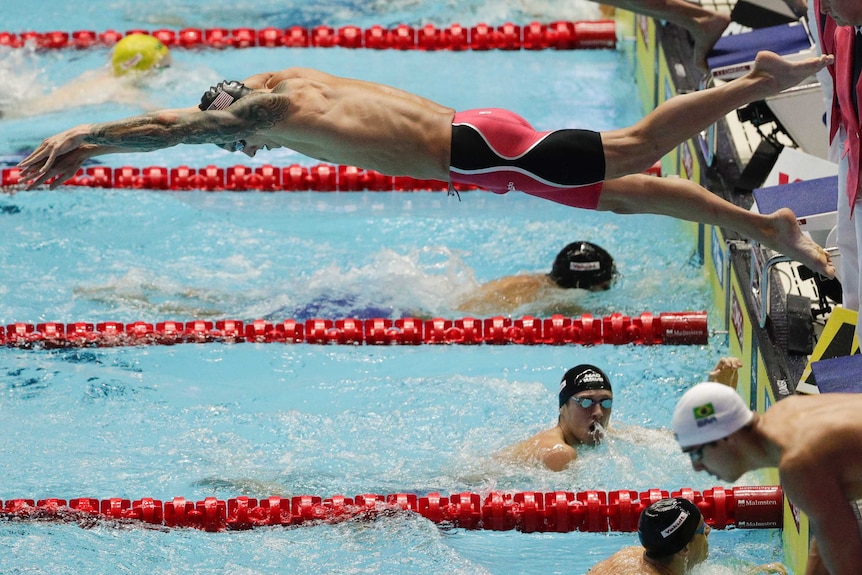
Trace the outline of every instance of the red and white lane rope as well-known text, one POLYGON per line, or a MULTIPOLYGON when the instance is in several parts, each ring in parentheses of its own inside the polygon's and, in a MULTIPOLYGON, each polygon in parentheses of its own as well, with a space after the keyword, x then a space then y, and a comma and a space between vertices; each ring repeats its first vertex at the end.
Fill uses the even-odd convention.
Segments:
POLYGON ((8 499, 0 508, 0 518, 9 521, 50 521, 67 522, 100 519, 107 521, 141 522, 158 526, 195 528, 207 531, 241 530, 264 526, 304 526, 341 522, 353 519, 371 520, 383 513, 414 512, 435 523, 464 529, 517 530, 524 532, 634 532, 642 509, 668 496, 687 498, 698 506, 706 522, 713 528, 781 528, 783 524, 783 493, 779 486, 726 487, 716 487, 699 492, 686 487, 672 493, 655 488, 646 491, 522 492, 511 493, 494 491, 486 495, 467 492, 443 496, 435 492, 421 497, 410 492, 386 495, 364 494, 348 497, 338 495, 326 498, 309 495, 286 497, 273 496, 261 499, 242 497, 225 500, 209 497, 195 503, 178 496, 167 502, 147 497, 135 500, 120 498, 99 499, 91 498, 8 499))
POLYGON ((484 319, 468 317, 453 319, 434 318, 310 319, 303 322, 290 319, 275 323, 260 319, 245 323, 241 320, 136 322, 125 324, 111 321, 95 323, 85 322, 64 323, 48 322, 34 324, 21 322, 0 326, 0 345, 21 348, 114 347, 121 346, 219 342, 226 343, 280 343, 396 345, 447 344, 486 345, 596 345, 601 344, 624 345, 704 345, 709 340, 706 311, 647 313, 632 317, 617 313, 601 318, 586 314, 573 318, 557 315, 542 319, 528 316, 515 319, 499 316, 484 319))
POLYGON ((537 50, 610 49, 616 46, 615 22, 611 20, 593 21, 558 21, 549 23, 533 22, 524 25, 505 23, 497 27, 482 23, 468 27, 456 23, 440 28, 430 24, 417 28, 404 23, 391 28, 375 25, 364 29, 349 25, 336 28, 324 25, 313 27, 292 26, 287 28, 267 27, 261 29, 247 28, 185 28, 180 30, 162 29, 151 30, 139 29, 128 30, 124 33, 111 29, 100 32, 90 30, 37 32, 33 31, 16 32, 0 31, 0 46, 19 48, 33 42, 39 49, 82 49, 111 46, 127 35, 134 33, 152 34, 171 48, 245 48, 252 47, 327 48, 331 47, 376 49, 477 51, 494 50, 537 50))
MULTIPOLYGON (((212 165, 201 168, 152 166, 143 167, 125 166, 114 168, 103 166, 92 166, 79 170, 75 176, 66 181, 64 185, 100 188, 166 190, 182 191, 197 190, 214 192, 221 191, 263 191, 267 192, 286 191, 378 191, 382 192, 399 191, 448 191, 448 183, 440 180, 420 180, 405 176, 387 176, 375 171, 344 165, 334 165, 324 163, 311 166, 292 165, 281 167, 267 164, 256 167, 237 165, 225 168, 212 165)), ((22 185, 20 178, 20 169, 15 166, 0 169, 0 189, 13 189, 22 185)), ((661 164, 657 163, 644 174, 661 176, 661 164)), ((454 188, 460 192, 479 188, 455 183, 454 188)))

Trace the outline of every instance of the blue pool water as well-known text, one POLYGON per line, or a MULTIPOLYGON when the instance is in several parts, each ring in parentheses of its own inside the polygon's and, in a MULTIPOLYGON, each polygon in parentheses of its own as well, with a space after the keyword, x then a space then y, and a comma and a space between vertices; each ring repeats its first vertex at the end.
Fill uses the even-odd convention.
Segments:
MULTIPOLYGON (((585 308, 598 315, 614 311, 631 314, 701 308, 706 288, 699 269, 688 264, 693 250, 677 224, 665 218, 636 216, 620 217, 572 209, 532 198, 467 192, 459 199, 435 193, 259 194, 157 193, 71 188, 61 193, 35 192, 0 199, 10 242, 0 256, 7 272, 23 284, 19 287, 5 286, 0 311, 4 321, 138 320, 155 314, 168 320, 231 316, 244 319, 318 309, 323 316, 351 310, 313 307, 321 301, 350 301, 353 309, 390 308, 395 316, 416 312, 449 315, 457 301, 481 282, 520 272, 547 272, 558 250, 571 241, 586 239, 604 246, 615 258, 622 277, 613 291, 581 296, 585 308)), ((461 109, 491 104, 519 111, 538 126, 588 126, 604 130, 636 121, 635 91, 625 78, 624 62, 616 52, 443 53, 312 50, 281 51, 263 49, 178 53, 176 65, 159 77, 155 95, 166 106, 189 106, 188 90, 174 80, 197 73, 196 85, 206 87, 224 77, 246 77, 250 57, 260 69, 276 69, 293 63, 317 67, 337 74, 356 75, 402 87, 461 109), (500 86, 500 77, 518 80, 500 86), (415 69, 434 70, 417 77, 415 69)), ((123 154, 98 158, 108 166, 275 164, 318 164, 284 149, 260 154, 253 159, 209 146, 184 146, 148 154, 123 154)), ((129 106, 81 107, 62 113, 4 121, 0 150, 29 149, 62 126, 122 117, 138 111, 129 106)), ((74 67, 62 61, 61 53, 32 56, 48 71, 72 76, 104 59, 104 55, 84 53, 74 67)))
MULTIPOLYGON (((665 427, 674 399, 716 354, 711 348, 473 348, 459 347, 383 348, 215 344, 54 352, 3 351, 3 424, 2 497, 65 496, 188 498, 313 494, 411 493, 505 490, 599 490, 691 487, 700 491, 714 485, 712 479, 692 473, 665 427), (566 367, 581 360, 606 366, 617 388, 611 439, 595 450, 584 450, 575 467, 557 474, 498 462, 492 453, 553 423, 555 382, 566 367)), ((70 525, 5 524, 0 535, 7 548, 38 547, 41 558, 67 566, 69 555, 83 562, 77 572, 100 573, 107 567, 173 573, 201 573, 215 557, 264 572, 362 572, 411 573, 420 565, 423 572, 582 573, 597 559, 633 541, 631 535, 543 534, 442 531, 407 515, 380 521, 289 530, 259 529, 252 534, 154 533, 105 525, 87 531, 70 525)), ((715 559, 754 560, 775 557, 776 534, 741 530, 714 533, 711 537, 715 559)), ((4 573, 34 564, 31 555, 17 551, 0 558, 4 573)))
POLYGON ((34 0, 30 2, 15 2, 6 7, 4 29, 14 30, 125 29, 142 28, 227 27, 250 26, 256 28, 275 26, 355 25, 365 27, 377 24, 389 26, 405 23, 416 25, 431 23, 439 26, 459 22, 464 25, 472 25, 479 22, 500 23, 510 20, 516 22, 596 19, 599 15, 597 5, 581 1, 561 3, 550 0, 451 0, 439 1, 417 0, 318 0, 314 2, 299 0, 237 0, 228 7, 215 3, 206 3, 199 0, 149 0, 145 6, 121 0, 100 0, 86 5, 48 0, 34 0))
MULTIPOLYGON (((0 436, 4 437, 0 498, 32 497, 219 498, 268 495, 520 491, 711 488, 715 480, 692 471, 667 430, 674 400, 726 351, 722 335, 713 335, 706 347, 325 346, 272 344, 202 345, 49 351, 0 349, 0 436), (567 368, 584 361, 604 367, 614 382, 616 398, 609 441, 595 449, 585 449, 572 469, 556 473, 499 462, 493 453, 554 423, 556 383, 567 368)), ((710 294, 700 268, 692 263, 692 242, 678 222, 655 216, 617 216, 574 210, 528 197, 465 192, 460 200, 440 193, 182 193, 68 188, 0 196, 0 322, 149 321, 290 316, 299 309, 338 319, 372 307, 394 318, 413 313, 454 317, 457 300, 484 281, 518 272, 546 272, 559 248, 576 239, 592 240, 611 251, 623 276, 609 292, 578 295, 580 304, 594 315, 709 309, 710 294)), ((618 548, 637 543, 633 535, 563 534, 444 530, 417 516, 402 514, 370 522, 224 533, 39 523, 0 523, 0 573, 494 573, 582 573, 618 548)), ((636 121, 639 111, 625 60, 619 52, 448 53, 252 49, 175 53, 176 65, 159 76, 149 95, 162 106, 188 106, 209 85, 225 77, 241 78, 261 70, 301 65, 396 85, 457 108, 497 105, 518 111, 539 127, 615 128, 636 121)), ((9 14, 8 29, 87 29, 237 25, 344 24, 438 23, 592 17, 595 5, 572 3, 562 12, 551 2, 350 2, 326 3, 254 2, 217 10, 192 2, 110 3, 9 14)), ((22 50, 0 53, 0 72, 19 93, 50 88, 104 62, 105 51, 40 53, 22 50)), ((113 104, 0 122, 0 154, 29 149, 45 137, 70 125, 137 114, 136 106, 113 104)), ((251 160, 207 145, 100 159, 109 166, 318 163, 281 149, 251 160)), ((736 572, 741 564, 774 560, 780 556, 776 532, 736 530, 711 535, 712 574, 736 572)))

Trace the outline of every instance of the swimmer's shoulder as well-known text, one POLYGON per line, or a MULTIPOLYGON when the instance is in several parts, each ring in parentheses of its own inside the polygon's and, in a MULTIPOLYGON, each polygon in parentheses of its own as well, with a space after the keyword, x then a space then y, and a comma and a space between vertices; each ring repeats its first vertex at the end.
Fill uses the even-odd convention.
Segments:
POLYGON ((540 462, 553 471, 560 471, 564 469, 573 461, 577 458, 577 452, 574 447, 566 443, 560 428, 556 426, 536 435, 533 439, 532 453, 535 460, 540 462))
POLYGON ((552 471, 561 471, 569 466, 577 457, 577 451, 570 445, 564 443, 562 444, 557 444, 552 447, 543 450, 538 454, 545 466, 552 471))
POLYGON ((575 449, 565 443, 558 428, 554 427, 540 432, 501 451, 499 455, 506 459, 529 463, 545 463, 545 456, 551 454, 555 459, 568 457, 568 462, 576 457, 575 449))
POLYGON ((660 575, 660 571, 643 561, 644 548, 637 546, 629 546, 618 551, 606 559, 595 565, 587 572, 587 575, 618 575, 622 573, 633 575, 660 575))

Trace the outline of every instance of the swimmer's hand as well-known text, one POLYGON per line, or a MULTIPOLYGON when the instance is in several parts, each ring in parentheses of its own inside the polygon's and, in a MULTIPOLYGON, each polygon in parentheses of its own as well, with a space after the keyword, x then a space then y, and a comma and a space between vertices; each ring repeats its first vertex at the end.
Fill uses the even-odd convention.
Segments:
POLYGON ((782 563, 769 563, 767 564, 759 565, 746 570, 747 575, 762 575, 770 574, 787 575, 787 569, 782 563))
POLYGON ((709 372, 708 381, 721 383, 736 389, 738 381, 738 371, 742 366, 741 360, 735 357, 722 357, 713 369, 709 372))
POLYGON ((20 179, 28 182, 27 190, 52 180, 50 186, 51 190, 74 176, 85 160, 93 155, 93 146, 84 146, 84 139, 90 130, 90 125, 85 124, 70 129, 45 139, 30 155, 19 163, 17 167, 21 169, 20 179))

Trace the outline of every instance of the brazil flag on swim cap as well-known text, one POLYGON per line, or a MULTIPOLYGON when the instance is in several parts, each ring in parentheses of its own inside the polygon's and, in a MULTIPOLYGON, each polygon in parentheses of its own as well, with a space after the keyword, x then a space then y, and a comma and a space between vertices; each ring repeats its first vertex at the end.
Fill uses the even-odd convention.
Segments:
POLYGON ((749 424, 756 416, 738 393, 732 387, 716 382, 704 382, 696 385, 684 393, 677 403, 672 419, 672 427, 680 446, 684 449, 722 439, 749 424))
POLYGON ((707 403, 693 408, 693 412, 695 420, 699 420, 715 415, 715 410, 712 403, 707 403))

